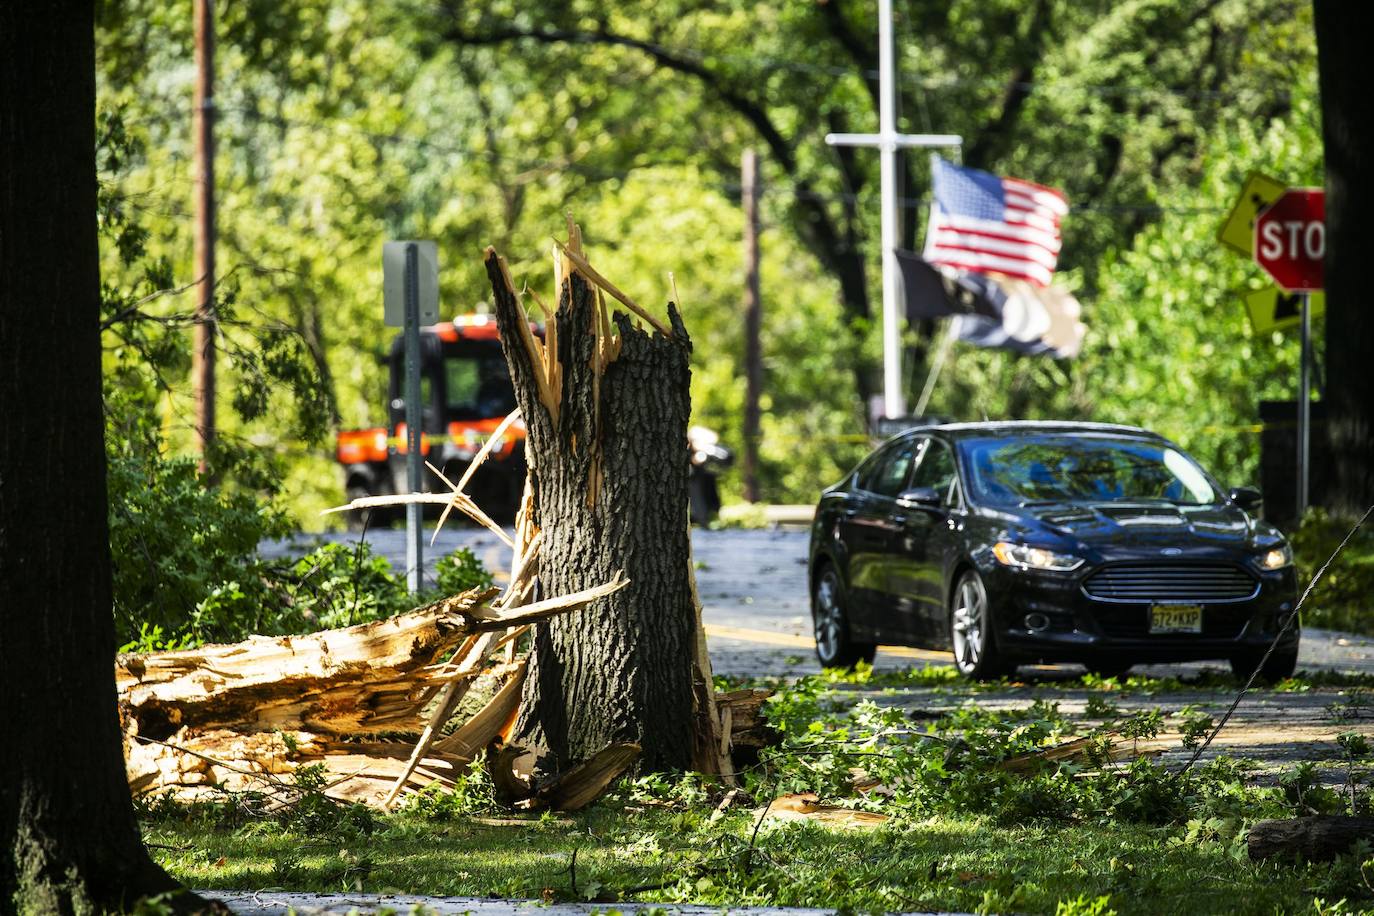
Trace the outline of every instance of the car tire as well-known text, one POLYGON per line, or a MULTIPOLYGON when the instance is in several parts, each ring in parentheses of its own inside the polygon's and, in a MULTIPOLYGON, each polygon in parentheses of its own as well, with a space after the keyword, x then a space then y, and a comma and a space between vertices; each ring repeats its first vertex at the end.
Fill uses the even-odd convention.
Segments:
POLYGON ((960 577, 951 595, 949 610, 950 644, 953 650, 956 667, 964 676, 974 680, 992 680, 1010 673, 1015 668, 1003 658, 998 648, 992 621, 992 610, 985 586, 976 572, 970 569, 960 577))
MULTIPOLYGON (((1268 685, 1292 677, 1295 672, 1297 663, 1297 648, 1276 649, 1264 664, 1259 673, 1259 680, 1268 685)), ((1260 663, 1263 656, 1263 651, 1254 651, 1231 657, 1230 664, 1234 676, 1242 681, 1247 681, 1260 663)))
POLYGON ((835 566, 827 564, 815 581, 812 596, 812 612, 817 656, 822 667, 852 669, 860 660, 871 664, 876 654, 876 644, 856 641, 851 638, 846 607, 846 595, 835 566))

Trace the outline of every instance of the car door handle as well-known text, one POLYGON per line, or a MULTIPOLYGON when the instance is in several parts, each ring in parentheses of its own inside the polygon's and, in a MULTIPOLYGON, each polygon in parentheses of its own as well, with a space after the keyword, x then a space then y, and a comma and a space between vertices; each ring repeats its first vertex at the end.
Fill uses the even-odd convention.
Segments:
POLYGON ((895 515, 891 516, 891 520, 895 525, 900 526, 905 525, 909 518, 905 515, 895 515))
POLYGON ((853 518, 857 516, 860 511, 856 508, 851 508, 844 509, 844 514, 846 518, 853 518))

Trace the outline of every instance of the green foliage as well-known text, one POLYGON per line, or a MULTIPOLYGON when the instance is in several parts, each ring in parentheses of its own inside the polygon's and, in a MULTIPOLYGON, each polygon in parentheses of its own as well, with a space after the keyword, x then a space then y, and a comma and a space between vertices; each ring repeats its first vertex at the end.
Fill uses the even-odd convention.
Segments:
MULTIPOLYGON (((191 459, 165 458, 144 451, 110 456, 111 528, 117 637, 121 650, 143 652, 185 648, 204 642, 233 642, 254 634, 287 635, 354 625, 403 612, 435 596, 412 596, 385 558, 372 554, 370 545, 323 544, 297 559, 264 560, 257 552, 261 540, 288 535, 293 527, 285 515, 250 492, 215 485, 200 475, 191 459)), ((463 548, 438 560, 438 594, 449 594, 492 583, 491 575, 469 550, 463 548)))
POLYGON ((471 763, 467 769, 455 778, 453 788, 445 789, 435 784, 408 797, 403 810, 407 813, 426 820, 439 821, 452 821, 473 815, 493 813, 501 810, 495 798, 495 791, 484 760, 478 758, 471 763))
POLYGON ((114 567, 114 611, 118 642, 123 644, 137 641, 143 649, 174 646, 188 638, 198 641, 223 640, 245 631, 246 622, 233 619, 245 602, 262 595, 265 567, 256 559, 258 543, 265 538, 283 536, 292 529, 287 517, 250 493, 208 485, 190 458, 164 458, 141 448, 109 453, 110 536, 114 567))
POLYGON ((1070 900, 1062 900, 1056 905, 1055 916, 1116 916, 1117 910, 1112 907, 1110 894, 1090 898, 1087 894, 1082 894, 1070 900))
POLYGON ((469 548, 460 548, 439 559, 435 567, 436 590, 443 595, 454 595, 473 589, 485 589, 491 587, 494 581, 491 574, 469 548))
MULTIPOLYGON (((778 691, 764 708, 769 721, 786 736, 781 747, 764 752, 761 767, 748 776, 750 791, 757 796, 784 791, 811 791, 832 798, 850 797, 854 767, 891 789, 879 808, 918 819, 938 815, 983 816, 1008 824, 1044 821, 1176 824, 1220 814, 1251 817, 1274 816, 1306 806, 1333 804, 1329 789, 1322 789, 1314 770, 1293 770, 1282 791, 1245 785, 1242 770, 1224 761, 1197 767, 1182 776, 1144 755, 1113 764, 1114 757, 1160 735, 1166 716, 1157 708, 1123 714, 1104 703, 1087 711, 1093 725, 1066 717, 1057 704, 1039 698, 1024 709, 992 709, 972 704, 949 710, 922 728, 914 728, 904 711, 865 700, 851 705, 827 689, 824 678, 803 678, 792 688, 778 691), (1078 738, 1088 739, 1083 752, 1061 760, 1039 756, 1040 751, 1078 738)), ((1174 717, 1188 747, 1210 724, 1210 719, 1187 707, 1174 717)), ((853 800, 860 807, 872 805, 869 799, 853 800)))
MULTIPOLYGON (((1367 523, 1352 539, 1341 554, 1329 568, 1304 605, 1302 621, 1304 625, 1370 635, 1374 633, 1374 531, 1367 523)), ((1313 508, 1306 514, 1300 528, 1292 536, 1300 589, 1304 588, 1354 526, 1356 520, 1333 517, 1320 508, 1313 508)))
MULTIPOLYGON (((509 256, 514 277, 548 293, 547 235, 570 207, 583 223, 596 264, 639 301, 661 308, 673 270, 692 337, 694 418, 740 446, 743 340, 738 314, 741 256, 737 161, 744 146, 763 149, 762 256, 765 373, 761 474, 766 499, 808 503, 868 448, 856 379, 872 381, 878 356, 876 154, 839 155, 822 142, 827 130, 870 129, 877 119, 867 77, 874 12, 863 4, 629 2, 608 13, 593 0, 473 4, 444 8, 398 0, 291 0, 237 5, 220 20, 218 115, 224 390, 243 416, 224 416, 225 432, 285 457, 283 489, 302 521, 340 498, 341 480, 328 452, 314 440, 326 423, 373 426, 384 419, 384 354, 391 336, 379 317, 377 249, 386 237, 434 237, 442 250, 444 311, 463 312, 488 299, 477 251, 492 243, 509 256), (515 30, 578 35, 579 41, 501 37, 515 30), (842 281, 836 264, 854 252, 861 272, 842 281)), ((1092 332, 1083 357, 1067 365, 959 347, 931 409, 956 418, 1075 416, 1144 422, 1176 437, 1229 481, 1254 477, 1254 398, 1288 395, 1295 357, 1289 334, 1259 341, 1248 331, 1231 291, 1260 282, 1253 268, 1217 250, 1210 237, 1246 169, 1256 166, 1299 183, 1319 178, 1310 9, 1296 0, 1103 4, 921 0, 899 11, 897 46, 905 129, 962 133, 969 163, 1064 187, 1075 209, 1067 221, 1062 280, 1079 291, 1092 332)), ((190 284, 190 36, 188 22, 152 0, 103 5, 98 27, 107 320, 111 385, 152 388, 172 454, 189 446, 189 291, 150 296, 190 284)), ((930 327, 913 331, 912 389, 928 364, 930 327)), ((928 181, 923 156, 910 156, 906 198, 922 199, 928 181)), ((905 208, 908 244, 919 244, 920 205, 905 208)), ((738 467, 722 480, 727 498, 738 491, 738 467)))

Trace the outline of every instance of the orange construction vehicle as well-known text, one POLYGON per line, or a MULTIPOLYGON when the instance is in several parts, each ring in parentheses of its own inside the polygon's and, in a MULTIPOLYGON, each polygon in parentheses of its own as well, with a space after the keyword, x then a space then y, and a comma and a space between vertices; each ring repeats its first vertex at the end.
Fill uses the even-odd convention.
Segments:
MULTIPOLYGON (((515 393, 501 348, 495 318, 484 315, 465 315, 421 330, 422 456, 451 480, 457 480, 497 426, 516 406, 515 393)), ((388 426, 369 429, 339 432, 335 455, 344 468, 347 499, 407 492, 403 334, 396 335, 389 352, 388 426)), ((509 427, 465 489, 485 512, 498 522, 511 522, 517 509, 526 473, 524 424, 519 419, 509 427)), ((715 518, 720 505, 715 476, 732 462, 733 455, 712 431, 695 425, 688 432, 690 512, 693 522, 705 525, 715 518)), ((402 508, 373 509, 369 522, 364 511, 349 514, 348 523, 355 531, 365 523, 384 526, 405 516, 402 508)), ((424 491, 448 493, 448 488, 427 467, 422 474, 424 491)), ((536 335, 542 337, 542 327, 531 325, 536 335)))
MULTIPOLYGON (((497 426, 516 406, 514 391, 501 348, 495 318, 483 315, 465 315, 421 330, 422 456, 452 480, 457 480, 497 426)), ((407 447, 404 394, 404 336, 397 333, 389 352, 388 426, 339 432, 335 455, 344 469, 347 499, 405 492, 407 447)), ((525 477, 525 426, 517 419, 501 437, 465 489, 486 512, 499 521, 511 521, 517 507, 525 477)), ((403 516, 402 510, 373 509, 370 524, 383 525, 403 516)), ((428 468, 424 469, 424 490, 447 493, 448 488, 428 468)), ((349 516, 350 527, 362 527, 363 511, 349 516)))

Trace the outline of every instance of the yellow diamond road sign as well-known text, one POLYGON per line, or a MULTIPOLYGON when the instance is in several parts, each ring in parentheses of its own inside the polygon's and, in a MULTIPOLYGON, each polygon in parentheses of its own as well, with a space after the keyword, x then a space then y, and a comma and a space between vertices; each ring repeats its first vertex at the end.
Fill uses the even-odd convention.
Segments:
POLYGON ((1275 202, 1287 189, 1287 184, 1258 172, 1251 172, 1247 178, 1239 196, 1218 232, 1218 242, 1247 257, 1253 257, 1254 224, 1259 213, 1275 202))
MULTIPOLYGON (((1298 325, 1301 321, 1302 294, 1285 292, 1276 286, 1248 293, 1243 296, 1255 333, 1261 334, 1298 325)), ((1323 293, 1315 292, 1310 295, 1310 313, 1313 318, 1324 314, 1325 297, 1323 293)))

